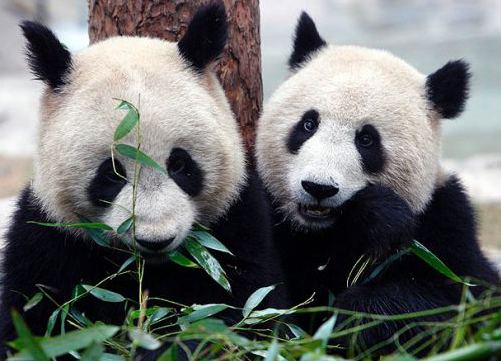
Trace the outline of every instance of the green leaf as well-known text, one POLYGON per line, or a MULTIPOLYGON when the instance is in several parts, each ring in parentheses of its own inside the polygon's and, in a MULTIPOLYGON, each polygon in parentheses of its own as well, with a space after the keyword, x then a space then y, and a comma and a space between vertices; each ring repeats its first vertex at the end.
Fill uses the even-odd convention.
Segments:
POLYGON ((225 272, 217 260, 209 253, 207 249, 194 239, 189 237, 185 240, 184 245, 185 247, 191 255, 206 272, 218 283, 227 291, 231 293, 231 287, 227 278, 225 272))
POLYGON ((28 300, 26 304, 24 305, 23 310, 25 312, 31 309, 41 302, 43 298, 43 293, 39 292, 37 292, 32 298, 28 300))
POLYGON ((104 353, 99 359, 99 361, 125 361, 125 359, 121 356, 114 354, 108 353, 104 353))
POLYGON ((60 334, 65 334, 65 323, 67 316, 69 312, 69 304, 65 304, 61 309, 61 319, 60 330, 60 334))
POLYGON ((143 165, 154 169, 166 175, 167 174, 166 170, 155 161, 147 155, 140 150, 135 147, 125 144, 116 144, 115 148, 119 154, 126 157, 134 160, 143 165))
POLYGON ((206 231, 193 231, 190 235, 194 238, 201 244, 207 248, 233 255, 229 249, 212 235, 206 231))
POLYGON ((117 272, 117 273, 121 273, 123 271, 131 264, 136 260, 136 255, 132 255, 121 265, 117 272))
POLYGON ((132 109, 137 111, 137 108, 131 103, 125 100, 117 98, 112 98, 115 100, 120 101, 119 105, 114 109, 118 110, 120 109, 127 110, 132 110, 132 109))
POLYGON ((96 343, 92 343, 85 351, 80 359, 80 361, 95 361, 100 359, 104 352, 104 348, 102 344, 96 343))
POLYGON ((332 333, 337 319, 337 315, 335 312, 327 321, 320 326, 313 336, 314 341, 315 340, 321 340, 322 342, 322 347, 325 348, 332 333))
POLYGON ((158 349, 161 345, 161 343, 151 335, 142 331, 142 330, 137 329, 133 329, 128 332, 129 337, 136 345, 148 350, 153 350, 158 349))
MULTIPOLYGON (((120 330, 118 326, 99 325, 80 330, 68 332, 64 335, 40 339, 40 345, 47 357, 52 358, 67 354, 72 351, 76 351, 87 347, 94 343, 101 343, 113 336, 120 330)), ((29 353, 25 350, 24 350, 14 355, 14 359, 26 359, 29 357, 29 353)))
POLYGON ((191 323, 207 318, 216 314, 228 308, 230 306, 223 304, 208 304, 204 305, 196 305, 192 306, 194 310, 193 312, 186 316, 180 317, 178 321, 179 324, 184 324, 191 323))
POLYGON ((124 234, 129 231, 132 226, 134 222, 134 217, 131 217, 127 219, 122 223, 121 223, 117 229, 117 234, 121 234, 120 235, 124 234))
POLYGON ((64 227, 69 228, 92 229, 97 229, 109 231, 113 230, 113 228, 108 225, 101 223, 94 223, 96 222, 90 223, 46 223, 40 222, 30 221, 26 223, 34 224, 46 227, 64 227))
POLYGON ((57 319, 59 315, 60 309, 58 308, 51 314, 48 320, 47 326, 45 334, 46 336, 50 336, 52 332, 57 321, 57 319))
POLYGON ((413 254, 420 258, 429 265, 436 270, 444 275, 448 278, 456 282, 464 284, 468 286, 474 286, 476 285, 467 282, 457 275, 435 255, 423 245, 417 241, 415 239, 410 247, 413 254))
POLYGON ((273 286, 264 287, 257 290, 249 296, 243 308, 242 313, 244 318, 247 318, 250 314, 263 300, 275 287, 275 285, 271 285, 273 286))
POLYGON ((287 327, 288 327, 295 337, 294 339, 298 339, 303 338, 308 336, 308 334, 301 328, 295 324, 286 323, 287 327))
POLYGON ((193 229, 194 231, 198 231, 209 232, 210 234, 210 228, 207 227, 199 223, 194 223, 193 225, 193 229))
POLYGON ((271 344, 267 352, 265 357, 265 361, 274 361, 278 359, 279 353, 279 345, 276 339, 274 339, 271 344))
POLYGON ((97 298, 105 302, 116 303, 122 302, 126 299, 121 295, 115 292, 111 291, 101 288, 89 285, 87 285, 83 284, 82 287, 92 295, 97 298))
POLYGON ((12 320, 16 331, 24 347, 25 351, 24 351, 27 356, 29 355, 36 361, 49 361, 49 358, 39 343, 32 335, 30 330, 17 311, 12 311, 12 320))
POLYGON ((161 320, 170 313, 170 309, 163 307, 159 307, 161 308, 156 308, 155 312, 152 314, 151 315, 148 319, 149 324, 153 324, 161 320))
POLYGON ((134 127, 136 126, 139 121, 139 114, 135 108, 129 109, 127 113, 121 122, 116 129, 113 138, 114 141, 117 141, 121 139, 131 132, 134 127))
POLYGON ((193 268, 199 268, 201 267, 189 259, 179 252, 177 251, 173 251, 168 254, 170 260, 179 265, 184 267, 193 268))

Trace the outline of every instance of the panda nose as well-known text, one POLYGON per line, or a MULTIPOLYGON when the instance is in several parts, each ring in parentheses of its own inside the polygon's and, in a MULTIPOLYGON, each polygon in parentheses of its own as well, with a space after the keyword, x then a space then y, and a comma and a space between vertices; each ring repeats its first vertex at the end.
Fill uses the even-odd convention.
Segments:
POLYGON ((145 241, 147 240, 136 239, 136 242, 142 246, 143 247, 151 251, 158 251, 162 250, 168 246, 174 241, 175 237, 167 239, 158 241, 145 241))
POLYGON ((302 181, 301 183, 304 190, 308 193, 314 197, 319 201, 324 200, 322 199, 328 198, 335 195, 339 192, 339 188, 335 185, 329 185, 321 184, 309 181, 302 181))

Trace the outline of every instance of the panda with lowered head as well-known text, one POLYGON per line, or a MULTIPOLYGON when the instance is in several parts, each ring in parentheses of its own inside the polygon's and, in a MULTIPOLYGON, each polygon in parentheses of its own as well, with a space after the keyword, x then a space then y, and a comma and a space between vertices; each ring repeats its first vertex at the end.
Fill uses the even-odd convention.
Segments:
MULTIPOLYGON (((117 271, 129 255, 112 248, 99 247, 82 232, 59 228, 48 228, 28 222, 76 223, 81 216, 110 225, 115 229, 130 216, 135 162, 116 153, 114 172, 110 150, 114 132, 124 114, 115 110, 118 98, 135 103, 140 95, 141 149, 166 169, 167 175, 143 166, 137 185, 135 234, 138 248, 146 260, 143 287, 153 297, 168 299, 183 304, 225 303, 242 307, 249 295, 258 288, 279 282, 279 270, 272 252, 270 230, 265 194, 256 176, 246 168, 245 155, 237 124, 221 86, 209 67, 225 47, 227 27, 224 5, 214 2, 196 12, 183 38, 177 44, 151 38, 115 37, 97 43, 74 55, 70 54, 49 29, 37 23, 25 22, 22 27, 27 43, 29 65, 35 76, 47 84, 41 103, 41 119, 38 150, 35 162, 34 179, 21 195, 7 235, 4 255, 0 320, 1 359, 5 358, 5 342, 16 338, 10 315, 12 309, 19 310, 35 335, 43 335, 50 315, 57 307, 46 298, 33 309, 22 312, 27 297, 33 296, 41 284, 59 305, 70 299, 73 288, 80 282, 93 285, 117 271), (195 222, 211 227, 214 235, 234 253, 235 257, 217 255, 227 272, 234 293, 229 294, 200 269, 188 269, 168 262, 161 254, 180 246, 195 222)), ((126 309, 87 296, 76 305, 90 320, 121 325, 126 315, 126 309)), ((101 286, 133 300, 137 297, 137 284, 133 277, 126 275, 114 279, 101 286)), ((122 236, 109 234, 118 249, 123 242, 131 242, 129 233, 122 236)), ((280 306, 281 296, 271 293, 268 305, 280 306)), ((135 146, 135 134, 129 134, 123 142, 135 146)))
MULTIPOLYGON (((444 172, 440 165, 440 130, 442 118, 454 118, 462 112, 468 93, 469 67, 464 61, 452 61, 427 77, 400 59, 384 51, 352 46, 329 46, 320 36, 312 19, 304 12, 297 25, 293 50, 289 63, 292 74, 271 97, 258 124, 256 152, 259 172, 274 202, 275 223, 274 236, 284 261, 284 266, 293 303, 303 302, 316 291, 314 305, 328 306, 329 293, 334 294, 334 306, 354 311, 378 314, 400 314, 456 304, 460 301, 461 288, 412 255, 403 256, 377 277, 364 284, 346 286, 350 271, 361 256, 366 255, 380 263, 415 239, 434 253, 458 275, 471 277, 487 283, 498 283, 498 275, 482 253, 477 242, 475 220, 472 207, 458 179, 444 172)), ((356 343, 369 347, 392 337, 404 324, 387 322, 381 326, 369 328, 359 334, 356 343)), ((401 339, 409 338, 420 331, 412 327, 401 339)), ((483 287, 473 287, 472 292, 479 295, 483 287)), ((304 320, 303 327, 308 327, 310 320, 304 320)))

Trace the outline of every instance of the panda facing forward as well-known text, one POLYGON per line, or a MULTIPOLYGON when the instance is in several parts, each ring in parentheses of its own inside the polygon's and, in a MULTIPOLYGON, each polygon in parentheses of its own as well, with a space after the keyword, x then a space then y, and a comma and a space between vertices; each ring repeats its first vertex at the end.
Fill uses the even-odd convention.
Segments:
MULTIPOLYGON (((29 64, 35 76, 47 84, 41 104, 41 118, 38 153, 35 161, 34 180, 21 195, 7 235, 4 258, 0 318, 1 360, 5 357, 4 343, 15 338, 10 312, 16 308, 36 335, 43 335, 50 315, 57 307, 46 298, 33 309, 22 312, 27 297, 33 296, 41 284, 60 305, 71 298, 72 288, 81 283, 93 285, 116 272, 129 255, 112 248, 98 247, 82 232, 43 227, 29 222, 69 223, 79 222, 80 215, 116 228, 131 215, 135 162, 118 154, 114 155, 115 171, 110 154, 114 131, 124 116, 116 109, 118 98, 138 104, 141 118, 141 149, 166 169, 167 176, 152 168, 142 167, 138 181, 135 209, 135 234, 138 248, 146 260, 143 287, 153 297, 168 299, 183 304, 227 303, 241 308, 249 295, 258 288, 277 283, 279 272, 271 247, 270 226, 264 192, 256 176, 246 168, 244 151, 236 122, 218 80, 208 67, 223 50, 227 36, 225 8, 219 3, 212 3, 196 13, 182 39, 177 44, 149 38, 115 37, 95 44, 75 55, 70 54, 49 29, 32 22, 23 22, 22 29, 27 40, 29 64), (201 270, 184 268, 165 261, 161 254, 180 246, 195 222, 208 225, 216 237, 234 253, 235 257, 217 256, 227 273, 234 293, 229 294, 201 270)), ((90 320, 121 325, 126 315, 126 309, 87 296, 77 306, 90 320)), ((122 275, 102 285, 132 300, 137 298, 137 285, 133 277, 122 275)), ((127 235, 113 237, 116 247, 132 238, 127 235)), ((269 305, 280 306, 281 296, 270 294, 269 305)), ((132 131, 122 142, 135 146, 135 136, 132 131)))
MULTIPOLYGON (((328 305, 328 293, 334 293, 334 307, 374 314, 400 314, 456 304, 460 301, 461 285, 455 284, 414 256, 403 256, 377 277, 364 284, 347 285, 347 280, 354 265, 363 254, 380 263, 415 239, 434 253, 458 275, 471 277, 486 283, 498 283, 498 275, 482 253, 477 242, 473 209, 458 179, 445 173, 440 166, 440 123, 442 118, 454 118, 462 112, 468 93, 469 67, 464 61, 451 61, 428 77, 423 75, 403 61, 387 52, 353 46, 330 46, 321 38, 312 19, 304 12, 297 25, 293 52, 289 61, 292 74, 271 97, 259 121, 256 147, 258 170, 274 202, 275 216, 274 236, 282 256, 293 303, 303 302, 316 291, 314 305, 328 305)), ((369 347, 391 338, 405 324, 398 322, 386 322, 380 326, 366 329, 358 335, 357 344, 369 347)), ((401 342, 421 331, 415 327, 402 335, 401 342)), ((471 292, 478 294, 485 288, 473 287, 471 292)), ((391 346, 382 351, 391 351, 391 346)), ((309 319, 302 326, 307 327, 309 319)))

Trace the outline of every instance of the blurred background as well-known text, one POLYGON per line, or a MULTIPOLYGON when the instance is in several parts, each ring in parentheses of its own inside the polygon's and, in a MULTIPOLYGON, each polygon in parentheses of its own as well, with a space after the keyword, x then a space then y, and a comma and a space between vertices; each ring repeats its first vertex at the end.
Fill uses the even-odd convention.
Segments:
MULTIPOLYGON (((390 50, 426 74, 433 72, 451 59, 463 58, 471 63, 473 73, 471 97, 464 114, 458 119, 445 122, 443 157, 447 168, 458 173, 465 183, 478 210, 482 244, 499 259, 496 250, 501 250, 501 69, 501 0, 261 0, 261 19, 263 78, 265 100, 287 76, 286 62, 291 48, 291 38, 297 17, 305 9, 314 19, 322 36, 332 44, 354 44, 390 50)), ((71 51, 75 51, 87 46, 87 0, 5 0, 0 3, 0 107, 0 227, 5 223, 13 198, 29 180, 37 126, 38 101, 41 90, 40 84, 32 80, 24 64, 23 43, 18 26, 20 19, 36 19, 50 26, 71 51)))

